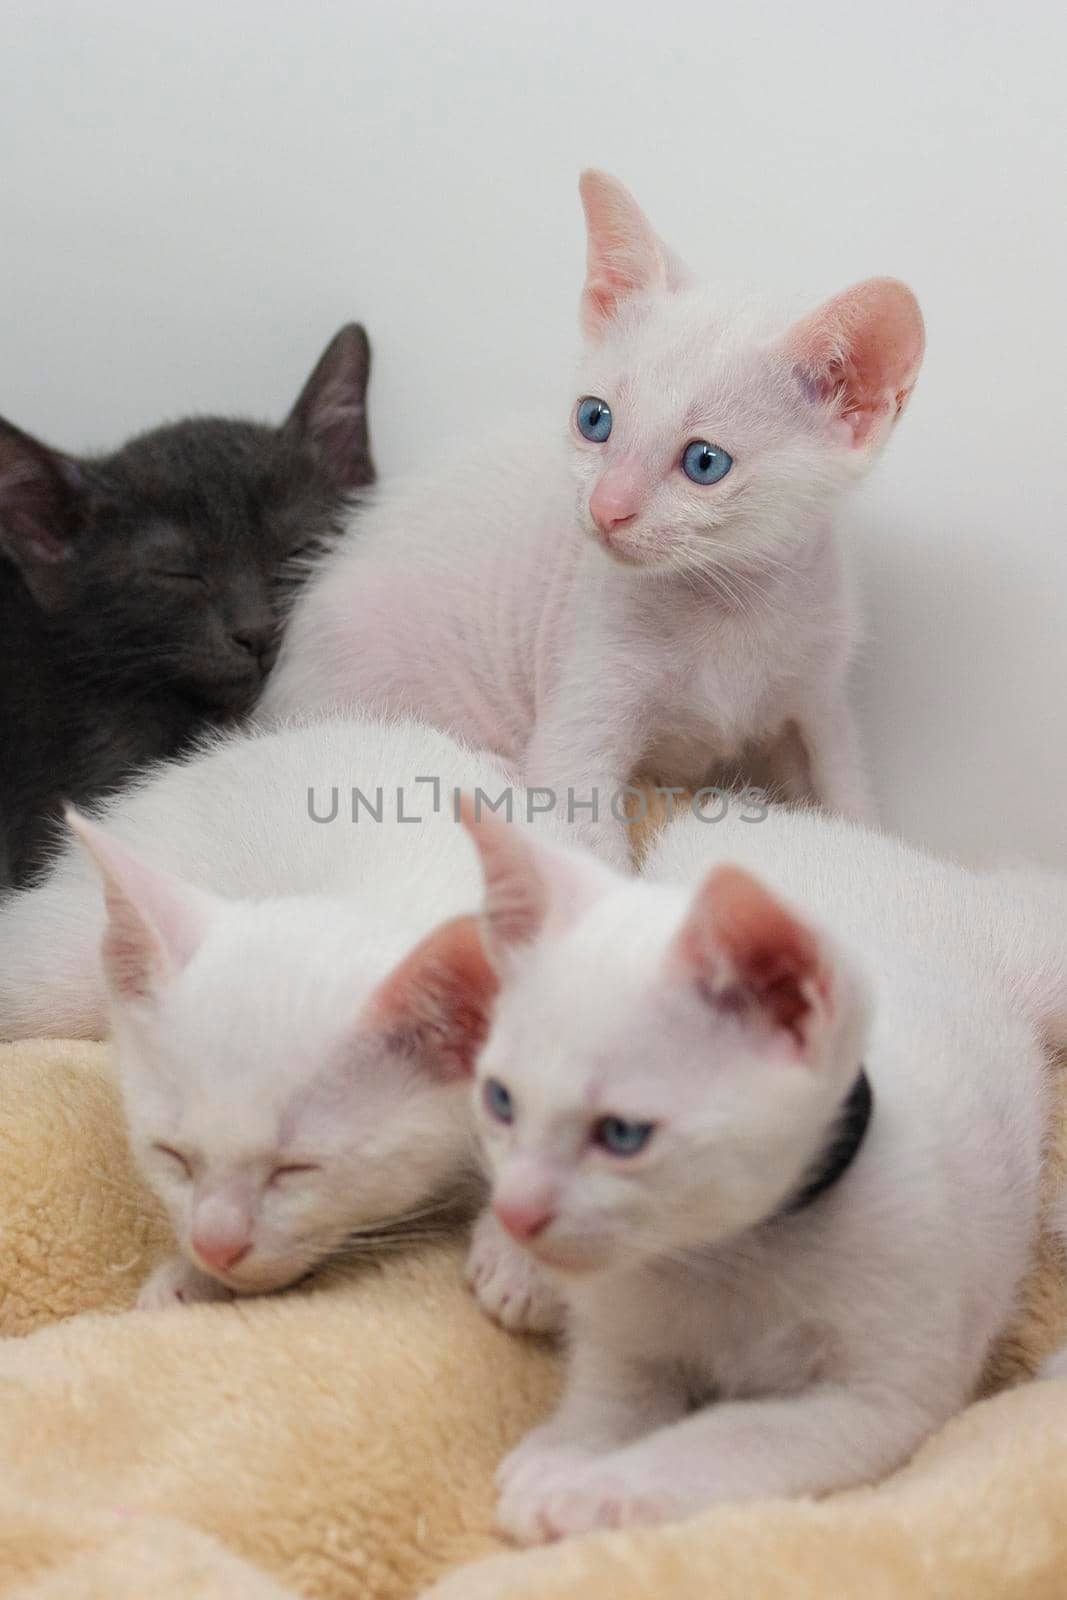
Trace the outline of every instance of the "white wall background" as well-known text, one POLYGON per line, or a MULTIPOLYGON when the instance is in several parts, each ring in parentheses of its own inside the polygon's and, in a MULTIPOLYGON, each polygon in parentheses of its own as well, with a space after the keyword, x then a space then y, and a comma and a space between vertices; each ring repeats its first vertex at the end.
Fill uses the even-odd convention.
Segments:
POLYGON ((372 419, 381 469, 423 471, 434 454, 513 407, 519 451, 523 410, 557 388, 573 356, 582 250, 575 181, 580 165, 602 164, 626 179, 679 252, 711 274, 819 297, 869 273, 897 273, 917 288, 928 319, 929 354, 913 404, 878 474, 848 512, 870 595, 871 642, 857 688, 886 818, 913 836, 970 857, 1018 849, 1067 864, 1067 546, 1064 377, 1065 207, 1063 69, 1067 32, 1062 5, 994 0, 824 0, 687 4, 680 0, 288 0, 17 0, 0 0, 0 412, 70 449, 112 445, 138 427, 197 408, 280 416, 333 328, 354 314, 367 322, 377 353, 372 419))

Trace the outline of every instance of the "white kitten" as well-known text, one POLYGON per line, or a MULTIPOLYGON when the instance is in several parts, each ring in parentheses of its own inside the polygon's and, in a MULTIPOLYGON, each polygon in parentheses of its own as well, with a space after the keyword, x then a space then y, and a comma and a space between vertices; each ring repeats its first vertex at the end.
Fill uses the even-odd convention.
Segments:
POLYGON ((538 846, 487 820, 472 826, 487 873, 485 940, 503 983, 478 1068, 481 1126, 491 1166, 496 1219, 562 1287, 572 1330, 568 1384, 557 1414, 522 1444, 500 1469, 500 1525, 521 1541, 540 1541, 599 1527, 678 1518, 720 1501, 828 1492, 888 1473, 969 1399, 993 1341, 1012 1311, 1038 1228, 1038 1184, 1046 1116, 1047 1040, 1067 1037, 1067 899, 1061 882, 1024 874, 972 874, 856 826, 813 813, 773 811, 765 823, 676 821, 652 850, 644 881, 624 880, 590 857, 538 846), (866 1122, 863 1071, 874 1102, 866 1122))
POLYGON ((789 796, 814 795, 829 807, 862 815, 870 805, 845 699, 845 674, 858 623, 831 520, 839 498, 875 460, 917 377, 925 338, 912 292, 890 279, 861 282, 795 323, 752 302, 732 306, 695 281, 657 237, 630 194, 609 176, 588 172, 581 183, 588 230, 588 270, 582 302, 586 340, 567 438, 562 419, 516 419, 463 462, 388 496, 361 517, 358 535, 332 555, 298 605, 261 708, 268 715, 350 703, 421 715, 520 766, 527 784, 552 788, 565 811, 572 798, 590 841, 621 865, 626 861, 624 832, 611 815, 612 797, 639 766, 670 782, 698 785, 752 741, 769 742, 787 764, 776 776, 789 796))
POLYGON ((101 824, 72 819, 103 877, 108 911, 84 851, 68 847, 45 883, 0 908, 0 1035, 99 1034, 104 1024, 105 984, 97 954, 102 935, 106 984, 133 1153, 168 1211, 183 1256, 148 1282, 142 1304, 265 1291, 292 1282, 354 1234, 421 1217, 475 1170, 464 1073, 495 985, 470 918, 482 891, 476 855, 452 808, 455 787, 476 784, 495 800, 509 783, 499 766, 426 727, 363 719, 233 735, 186 762, 165 766, 105 809, 101 824), (376 823, 362 804, 354 824, 349 803, 353 783, 383 815, 376 823), (309 815, 309 786, 319 815, 330 815, 332 786, 338 787, 338 817, 326 826, 309 815))

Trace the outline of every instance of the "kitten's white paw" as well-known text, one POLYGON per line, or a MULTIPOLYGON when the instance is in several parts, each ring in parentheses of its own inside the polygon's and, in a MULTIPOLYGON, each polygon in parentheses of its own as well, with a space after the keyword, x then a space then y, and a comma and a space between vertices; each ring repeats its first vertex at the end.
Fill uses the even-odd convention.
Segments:
POLYGON ((510 1238, 489 1210, 476 1220, 466 1267, 466 1278, 484 1311, 507 1330, 555 1334, 563 1328, 565 1308, 559 1291, 528 1254, 510 1238))
POLYGON ((1038 1370, 1037 1376, 1041 1379, 1067 1378, 1067 1345, 1046 1359, 1038 1370))
POLYGON ((550 1471, 563 1464, 590 1460, 590 1451, 559 1431, 553 1419, 524 1436, 519 1445, 504 1458, 497 1469, 494 1480, 498 1493, 502 1494, 514 1485, 537 1475, 541 1471, 550 1471))
POLYGON ((498 1501, 497 1522, 500 1529, 521 1544, 540 1544, 592 1531, 658 1523, 678 1518, 683 1509, 679 1501, 662 1482, 633 1472, 611 1455, 593 1459, 570 1448, 529 1454, 508 1476, 498 1501))
POLYGON ((558 1494, 565 1494, 567 1485, 590 1463, 589 1452, 567 1443, 552 1442, 551 1425, 534 1431, 502 1462, 495 1479, 498 1495, 496 1518, 498 1529, 521 1544, 541 1543, 556 1537, 542 1522, 542 1508, 558 1494))
POLYGON ((218 1281, 200 1272, 182 1257, 175 1257, 162 1264, 143 1284, 136 1303, 139 1310, 165 1309, 199 1302, 226 1301, 234 1298, 233 1292, 218 1281))

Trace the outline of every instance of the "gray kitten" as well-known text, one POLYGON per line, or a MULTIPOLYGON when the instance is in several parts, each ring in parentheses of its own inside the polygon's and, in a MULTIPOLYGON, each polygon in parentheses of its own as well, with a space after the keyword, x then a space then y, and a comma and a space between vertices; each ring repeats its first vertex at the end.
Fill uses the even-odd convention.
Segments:
POLYGON ((137 436, 112 455, 80 459, 52 449, 0 418, 0 887, 29 883, 51 853, 57 812, 64 801, 84 804, 119 787, 146 763, 175 755, 206 727, 231 722, 251 710, 274 663, 288 608, 314 557, 338 537, 357 493, 374 482, 365 406, 371 351, 363 327, 349 323, 331 341, 281 427, 228 418, 190 418, 137 436))

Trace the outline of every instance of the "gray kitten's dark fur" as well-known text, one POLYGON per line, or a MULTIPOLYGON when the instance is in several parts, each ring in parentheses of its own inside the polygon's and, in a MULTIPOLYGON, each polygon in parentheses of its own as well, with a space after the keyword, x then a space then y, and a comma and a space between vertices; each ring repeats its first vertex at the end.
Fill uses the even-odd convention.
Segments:
POLYGON ((176 754, 202 729, 238 718, 250 711, 273 664, 289 602, 317 553, 339 535, 357 492, 374 481, 365 410, 370 354, 364 329, 352 323, 341 330, 325 351, 285 423, 278 428, 227 418, 192 418, 139 435, 109 457, 75 458, 51 449, 0 418, 0 886, 27 884, 47 859, 62 802, 83 804, 117 787, 146 763, 176 754))

